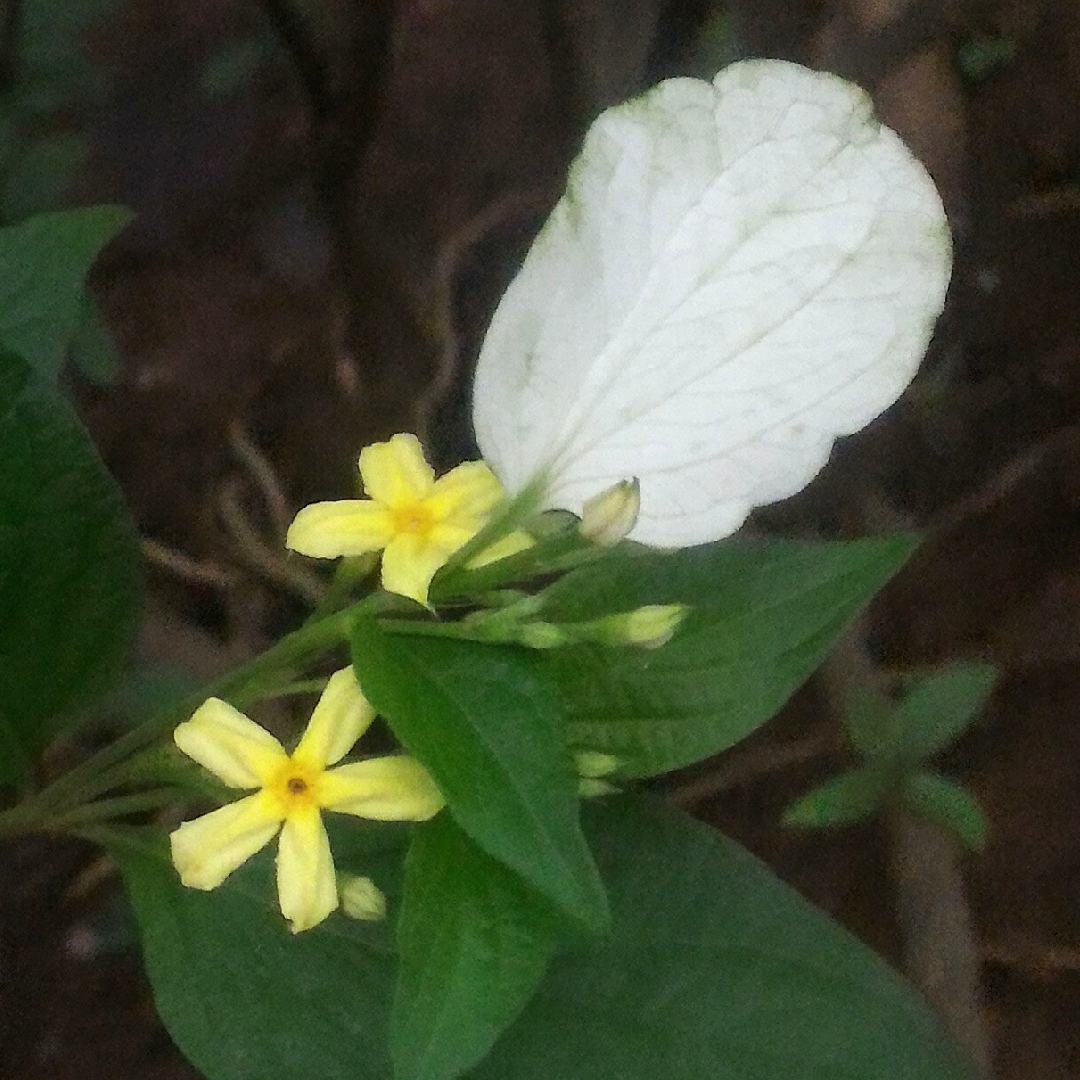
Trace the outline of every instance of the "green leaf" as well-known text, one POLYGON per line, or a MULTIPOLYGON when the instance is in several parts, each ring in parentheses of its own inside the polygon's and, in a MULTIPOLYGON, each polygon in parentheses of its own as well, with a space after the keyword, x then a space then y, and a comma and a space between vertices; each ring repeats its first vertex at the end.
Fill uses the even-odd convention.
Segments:
POLYGON ((391 1054, 397 1080, 448 1080, 480 1061, 531 997, 547 968, 557 927, 552 908, 511 871, 476 847, 445 813, 417 828, 405 864, 404 898, 397 930, 400 969, 390 1028, 391 1054))
POLYGON ((987 823, 977 800, 962 787, 935 773, 920 771, 907 778, 904 788, 904 799, 908 808, 953 832, 968 849, 977 852, 984 850, 987 839, 987 823))
POLYGON ((932 1016, 906 984, 867 949, 797 895, 735 843, 677 813, 638 800, 621 799, 589 804, 586 828, 612 896, 614 936, 610 941, 556 960, 537 997, 474 1076, 474 1080, 694 1080, 716 1077, 762 1080, 790 1077, 855 1080, 959 1080, 973 1076, 932 1016))
POLYGON ((650 776, 690 764, 734 745, 770 718, 822 660, 838 633, 913 552, 915 542, 906 536, 849 543, 809 544, 779 542, 757 545, 728 542, 668 553, 629 550, 570 574, 545 594, 544 618, 571 621, 648 604, 680 602, 691 606, 690 614, 669 643, 656 651, 594 647, 552 650, 537 657, 537 667, 561 689, 570 719, 571 745, 611 753, 623 761, 622 776, 650 776))
POLYGON ((134 530, 116 486, 102 464, 69 405, 51 385, 17 357, 0 355, 0 542, 0 728, 5 729, 0 741, 9 751, 0 758, 0 779, 14 776, 10 747, 19 746, 25 759, 35 754, 58 729, 64 712, 85 701, 115 672, 132 638, 139 601, 139 575, 134 530))
POLYGON ((533 671, 533 658, 527 651, 466 641, 386 634, 372 619, 358 623, 352 639, 352 661, 364 691, 408 751, 428 768, 441 790, 456 821, 481 848, 527 880, 570 915, 598 929, 606 925, 607 909, 603 888, 579 827, 576 773, 562 737, 562 715, 559 699, 533 671))
POLYGON ((849 742, 858 755, 865 759, 876 758, 889 753, 893 741, 892 726, 895 715, 894 703, 875 681, 852 679, 838 689, 841 699, 838 703, 843 728, 849 742))
POLYGON ((901 702, 890 722, 893 732, 893 753, 901 760, 914 763, 932 756, 949 746, 981 712, 992 691, 998 676, 997 668, 985 663, 954 663, 943 671, 920 682, 901 702))
MULTIPOLYGON (((159 1013, 181 1051, 211 1080, 384 1080, 391 1075, 386 1036, 393 973, 386 925, 354 922, 337 913, 312 930, 293 936, 275 904, 272 859, 269 849, 253 859, 212 893, 183 888, 168 859, 165 843, 125 834, 110 846, 120 864, 142 936, 144 958, 159 1013)), ((384 891, 393 892, 393 858, 370 855, 358 863, 358 872, 373 877, 384 891)), ((341 839, 335 834, 335 858, 341 869, 341 839)))
POLYGON ((783 823, 787 825, 810 827, 824 827, 844 825, 868 819, 876 813, 893 786, 893 782, 887 772, 868 767, 849 772, 826 781, 793 803, 784 814, 783 823))
MULTIPOLYGON (((739 846, 684 816, 642 800, 623 798, 588 805, 585 826, 612 895, 613 935, 555 960, 536 995, 469 1080, 700 1080, 704 1078, 852 1080, 973 1080, 974 1076, 915 993, 866 948, 794 893, 739 846)), ((385 930, 334 916, 312 930, 292 938, 274 907, 271 858, 264 852, 211 894, 182 888, 161 845, 149 848, 115 845, 143 936, 145 960, 159 1010, 175 1042, 209 1080, 390 1080, 387 1030, 392 971, 385 930)), ((371 875, 394 901, 393 857, 367 852, 348 870, 371 875)), ((343 865, 342 838, 334 836, 335 859, 343 865)))
POLYGON ((55 378, 65 358, 67 349, 82 319, 85 276, 102 248, 130 220, 130 212, 117 206, 97 206, 83 209, 42 214, 17 225, 0 230, 0 345, 26 359, 36 370, 55 378))

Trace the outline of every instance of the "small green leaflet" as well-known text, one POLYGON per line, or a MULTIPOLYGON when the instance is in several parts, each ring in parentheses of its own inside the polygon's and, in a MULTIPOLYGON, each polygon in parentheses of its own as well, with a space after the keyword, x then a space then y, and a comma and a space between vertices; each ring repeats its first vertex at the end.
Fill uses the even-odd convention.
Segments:
POLYGON ((935 773, 919 770, 907 778, 903 790, 904 802, 911 811, 934 822, 955 834, 968 849, 980 853, 986 846, 988 826, 978 801, 961 786, 935 773))
POLYGON ((852 681, 842 707, 844 728, 855 752, 866 762, 862 766, 826 781, 790 805, 784 816, 785 824, 808 827, 845 825, 901 806, 954 832, 968 848, 978 851, 985 845, 986 822, 976 800, 958 785, 919 766, 952 743, 979 714, 992 692, 999 672, 990 664, 958 661, 917 681, 895 707, 874 681, 852 681))
POLYGON ((864 767, 837 776, 821 784, 792 804, 784 814, 783 824, 805 827, 825 827, 845 825, 869 819, 875 815, 895 789, 895 777, 886 770, 864 767))
POLYGON ((933 756, 953 743, 982 711, 992 692, 999 673, 993 665, 976 662, 956 662, 921 680, 905 695, 889 722, 892 738, 891 752, 902 762, 914 763, 933 756))

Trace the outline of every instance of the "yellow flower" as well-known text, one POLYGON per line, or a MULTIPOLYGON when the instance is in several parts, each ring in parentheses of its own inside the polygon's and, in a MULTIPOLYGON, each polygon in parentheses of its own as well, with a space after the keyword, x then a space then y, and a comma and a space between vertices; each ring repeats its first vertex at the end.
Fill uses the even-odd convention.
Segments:
POLYGON ((350 763, 334 768, 375 717, 349 666, 331 677, 294 752, 289 755, 275 737, 225 702, 212 697, 173 732, 177 747, 232 788, 255 789, 255 793, 183 824, 170 835, 172 858, 184 885, 203 890, 213 889, 281 831, 277 859, 277 888, 281 910, 295 932, 312 928, 338 907, 339 895, 330 849, 321 814, 324 809, 376 820, 427 820, 440 810, 444 802, 432 779, 418 762, 406 756, 388 756, 350 763))
MULTIPOLYGON (((287 532, 286 547, 317 559, 351 556, 382 550, 382 584, 385 589, 426 604, 429 585, 437 570, 479 532, 503 497, 502 487, 487 465, 478 461, 461 464, 436 481, 415 435, 395 434, 390 440, 365 447, 359 457, 359 470, 368 499, 319 502, 301 509, 287 532)), ((483 553, 469 565, 477 565, 518 552, 533 541, 517 532, 483 553)))

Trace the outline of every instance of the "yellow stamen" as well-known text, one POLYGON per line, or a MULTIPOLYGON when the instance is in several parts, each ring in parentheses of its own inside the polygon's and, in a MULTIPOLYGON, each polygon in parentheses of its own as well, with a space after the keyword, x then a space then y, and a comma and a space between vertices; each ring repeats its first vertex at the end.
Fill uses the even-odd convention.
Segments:
POLYGON ((277 776, 267 785, 266 790, 275 800, 282 818, 286 818, 303 808, 319 805, 318 793, 320 773, 308 766, 299 763, 291 757, 283 761, 277 776))

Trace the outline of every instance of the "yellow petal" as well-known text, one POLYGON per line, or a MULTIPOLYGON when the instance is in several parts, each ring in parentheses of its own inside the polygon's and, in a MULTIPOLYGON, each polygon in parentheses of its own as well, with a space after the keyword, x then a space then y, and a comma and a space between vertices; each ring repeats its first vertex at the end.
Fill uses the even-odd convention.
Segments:
POLYGON ((503 497, 503 489, 498 480, 487 465, 481 461, 465 463, 454 468, 436 482, 426 502, 427 508, 437 520, 458 519, 463 518, 482 526, 503 497))
POLYGON ((386 591, 409 597, 421 604, 426 604, 429 585, 437 570, 443 566, 460 544, 450 547, 433 541, 431 536, 425 538, 411 533, 402 533, 388 544, 383 556, 381 582, 386 591))
POLYGON ((433 816, 444 806, 444 799, 427 771, 414 759, 404 756, 387 756, 343 765, 324 774, 320 779, 319 800, 322 808, 375 820, 402 820, 423 821, 433 816))
POLYGON ((533 537, 524 531, 518 530, 511 533, 485 548, 470 560, 467 564, 469 568, 477 568, 502 559, 509 557, 527 549, 535 544, 533 537))
POLYGON ((392 508, 422 501, 430 494, 434 483, 434 473, 426 461, 418 439, 412 434, 396 434, 388 441, 369 445, 360 452, 359 469, 366 493, 375 501, 392 508))
POLYGON ((273 811, 273 802, 258 792, 179 826, 170 836, 172 859, 184 886, 206 890, 216 888, 224 879, 273 838, 280 825, 280 817, 273 811))
POLYGON ((319 771, 340 760, 352 747, 375 718, 375 710, 362 693, 351 666, 332 675, 316 705, 306 729, 293 754, 293 760, 303 766, 319 771))
POLYGON ((321 922, 338 906, 338 891, 329 842, 317 808, 311 807, 290 814, 282 828, 277 857, 277 883, 280 908, 294 934, 309 929, 321 922))
POLYGON ((240 788, 254 788, 264 786, 280 768, 287 755, 281 745, 271 734, 224 701, 210 697, 186 722, 179 724, 172 735, 178 748, 229 786, 240 788))
POLYGON ((344 556, 356 556, 381 549, 394 534, 392 518, 384 508, 369 500, 343 500, 315 503, 301 509, 291 524, 286 537, 286 547, 308 556, 319 558, 334 558, 344 556))

